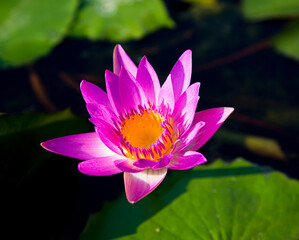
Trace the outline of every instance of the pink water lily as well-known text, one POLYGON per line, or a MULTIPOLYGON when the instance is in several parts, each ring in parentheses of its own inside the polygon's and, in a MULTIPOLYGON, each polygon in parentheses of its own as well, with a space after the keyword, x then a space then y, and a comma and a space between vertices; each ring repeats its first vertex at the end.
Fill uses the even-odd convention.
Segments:
POLYGON ((41 146, 52 152, 84 160, 79 164, 78 168, 82 173, 95 176, 103 176, 116 174, 124 172, 124 180, 127 199, 131 203, 135 203, 155 189, 162 181, 166 175, 168 169, 181 170, 192 168, 207 161, 205 157, 197 151, 215 132, 230 114, 234 108, 222 107, 196 112, 200 83, 195 83, 190 86, 192 62, 190 50, 185 51, 178 60, 161 88, 156 72, 144 56, 137 67, 119 44, 114 49, 113 58, 113 73, 107 69, 105 76, 107 93, 93 84, 83 80, 81 84, 81 91, 90 115, 90 120, 95 126, 95 132, 66 136, 43 142, 41 146))

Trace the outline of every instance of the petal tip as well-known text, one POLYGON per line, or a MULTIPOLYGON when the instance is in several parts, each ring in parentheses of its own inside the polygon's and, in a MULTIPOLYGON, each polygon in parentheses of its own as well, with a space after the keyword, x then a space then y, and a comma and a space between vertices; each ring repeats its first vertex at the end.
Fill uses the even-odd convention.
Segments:
POLYGON ((122 44, 116 44, 115 48, 114 46, 114 51, 116 51, 122 49, 123 49, 121 45, 122 44))
POLYGON ((136 201, 132 201, 128 199, 127 199, 129 203, 133 204, 132 205, 136 203, 136 201))
POLYGON ((77 169, 78 169, 80 173, 87 175, 91 175, 93 174, 88 174, 88 173, 85 169, 84 165, 86 162, 87 161, 82 161, 84 162, 81 162, 78 164, 77 169))
POLYGON ((219 123, 221 123, 225 121, 228 117, 234 110, 234 108, 232 107, 225 107, 223 108, 223 112, 222 116, 218 122, 219 123))
POLYGON ((49 151, 52 151, 54 150, 51 150, 50 145, 51 147, 51 140, 47 140, 49 141, 45 141, 41 143, 40 142, 40 146, 49 151))
POLYGON ((45 143, 46 142, 41 142, 40 145, 41 147, 45 148, 45 145, 44 147, 45 143))
POLYGON ((116 46, 114 48, 113 53, 113 57, 116 58, 118 54, 119 56, 123 50, 124 51, 121 45, 120 44, 116 44, 116 46))
POLYGON ((86 80, 82 80, 80 83, 80 86, 86 83, 87 81, 86 80))
POLYGON ((82 162, 81 161, 78 165, 78 167, 77 167, 80 172, 83 173, 84 173, 82 166, 82 162))
POLYGON ((144 55, 140 61, 140 63, 147 62, 148 61, 146 56, 144 55))
POLYGON ((192 50, 191 49, 187 49, 185 52, 185 53, 193 55, 192 54, 192 50))
POLYGON ((192 58, 192 50, 188 49, 184 52, 183 53, 180 58, 181 59, 186 57, 191 58, 192 58))
POLYGON ((229 113, 229 114, 233 112, 234 110, 234 108, 232 107, 225 107, 225 112, 229 113))
POLYGON ((85 80, 82 80, 80 83, 80 88, 81 92, 84 91, 84 90, 88 84, 89 82, 85 80))

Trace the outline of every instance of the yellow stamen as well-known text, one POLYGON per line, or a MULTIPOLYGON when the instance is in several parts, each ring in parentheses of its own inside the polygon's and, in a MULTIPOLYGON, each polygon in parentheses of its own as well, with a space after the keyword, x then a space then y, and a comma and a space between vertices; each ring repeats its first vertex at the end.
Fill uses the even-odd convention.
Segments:
POLYGON ((122 146, 124 154, 129 158, 136 160, 142 158, 153 160, 157 161, 166 154, 170 152, 174 141, 173 136, 173 131, 172 126, 173 122, 171 117, 162 113, 157 111, 155 108, 151 107, 148 109, 141 107, 139 112, 133 111, 129 114, 122 118, 121 122, 118 127, 118 133, 121 139, 120 142, 122 146))

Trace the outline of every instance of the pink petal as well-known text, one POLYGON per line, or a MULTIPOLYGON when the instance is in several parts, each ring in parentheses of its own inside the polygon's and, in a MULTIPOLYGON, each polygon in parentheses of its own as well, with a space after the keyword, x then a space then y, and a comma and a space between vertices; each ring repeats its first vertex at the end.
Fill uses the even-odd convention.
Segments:
POLYGON ((95 129, 103 143, 111 150, 116 153, 120 155, 122 155, 119 144, 119 138, 114 129, 110 124, 104 121, 99 121, 97 127, 95 127, 95 129))
POLYGON ((173 155, 172 154, 168 154, 169 155, 165 155, 163 158, 162 157, 156 165, 151 168, 153 169, 160 169, 166 167, 172 159, 173 157, 173 155))
POLYGON ((142 106, 146 103, 146 99, 143 91, 141 87, 136 81, 132 74, 129 73, 126 69, 122 68, 120 72, 119 81, 119 89, 122 105, 124 109, 123 110, 123 111, 128 112, 133 109, 138 109, 138 105, 142 106))
POLYGON ((133 204, 135 203, 155 189, 162 181, 166 175, 167 171, 167 167, 162 169, 154 170, 150 169, 147 169, 141 172, 137 173, 131 173, 125 172, 124 175, 125 189, 127 198, 129 202, 133 204))
POLYGON ((145 170, 145 168, 141 168, 134 165, 134 160, 126 158, 128 159, 124 160, 121 160, 115 161, 115 166, 119 169, 124 172, 135 173, 140 172, 144 170, 145 170))
POLYGON ((215 108, 206 110, 199 112, 196 113, 194 119, 194 124, 195 124, 200 121, 201 121, 205 122, 205 126, 201 128, 197 135, 185 150, 192 150, 194 151, 198 149, 208 141, 226 119, 233 111, 235 109, 228 107, 218 107, 220 108, 215 108))
POLYGON ((97 104, 93 103, 87 103, 86 106, 89 113, 93 120, 90 121, 97 125, 98 125, 100 119, 105 119, 105 121, 112 125, 113 125, 115 120, 118 119, 118 118, 112 110, 104 105, 97 104))
POLYGON ((179 132, 181 136, 189 129, 193 121, 199 98, 200 97, 194 97, 194 98, 190 100, 182 110, 180 114, 177 114, 177 115, 174 120, 175 123, 181 123, 179 127, 179 132))
POLYGON ((174 93, 173 91, 172 82, 170 81, 166 81, 162 86, 159 93, 158 101, 159 109, 161 109, 165 112, 169 112, 167 111, 170 110, 170 114, 173 110, 175 105, 174 93))
POLYGON ((157 75, 155 71, 148 61, 146 57, 144 56, 140 62, 138 67, 136 80, 141 86, 149 102, 155 105, 158 101, 158 99, 160 88, 160 83, 157 75))
POLYGON ((120 73, 121 67, 125 68, 128 72, 129 71, 135 78, 137 74, 137 68, 136 66, 121 46, 118 43, 114 49, 113 56, 113 72, 117 75, 121 74, 120 73))
POLYGON ((123 161, 121 160, 126 158, 121 156, 114 154, 116 155, 105 157, 101 157, 81 162, 78 166, 79 171, 85 174, 95 176, 106 176, 116 174, 122 172, 120 169, 115 166, 114 162, 118 160, 123 161))
POLYGON ((200 153, 193 151, 185 151, 183 152, 179 152, 175 154, 172 160, 168 165, 167 168, 175 170, 184 170, 192 168, 207 161, 205 157, 200 153))
POLYGON ((40 144, 47 150, 52 152, 70 157, 79 159, 86 160, 98 157, 115 155, 115 153, 110 150, 100 139, 96 132, 86 133, 67 136, 62 137, 46 141, 40 144))
POLYGON ((166 80, 166 82, 171 81, 172 83, 175 101, 180 97, 183 92, 187 89, 190 84, 192 68, 192 54, 191 50, 186 50, 181 56, 172 69, 169 75, 166 80))
POLYGON ((183 109, 194 97, 198 97, 199 93, 200 84, 201 83, 197 82, 188 87, 186 91, 181 95, 175 104, 175 108, 173 112, 173 116, 176 117, 177 117, 177 115, 181 113, 183 109))
POLYGON ((80 85, 81 91, 81 92, 86 103, 95 103, 104 105, 109 108, 111 108, 111 105, 106 93, 100 88, 97 86, 87 81, 83 80, 82 80, 80 85))
POLYGON ((121 114, 123 108, 121 103, 121 99, 119 91, 119 77, 113 73, 108 70, 107 69, 105 73, 106 87, 107 91, 107 95, 112 107, 115 112, 121 114))
POLYGON ((201 121, 189 128, 189 130, 177 141, 173 150, 173 153, 180 151, 190 144, 198 134, 201 129, 205 124, 206 123, 201 121))
POLYGON ((146 159, 140 159, 136 161, 132 164, 135 166, 141 168, 150 168, 156 165, 157 163, 157 162, 152 160, 146 159))
POLYGON ((158 161, 159 162, 147 159, 140 159, 134 162, 133 165, 140 168, 146 168, 159 169, 163 168, 168 165, 171 160, 173 157, 173 155, 171 154, 169 154, 164 156, 158 161))

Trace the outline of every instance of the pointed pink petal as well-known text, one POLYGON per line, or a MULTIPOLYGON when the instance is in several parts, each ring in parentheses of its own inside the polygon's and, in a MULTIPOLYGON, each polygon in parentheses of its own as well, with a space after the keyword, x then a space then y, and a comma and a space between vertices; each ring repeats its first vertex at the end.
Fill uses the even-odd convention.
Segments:
POLYGON ((115 161, 115 166, 119 169, 124 172, 135 173, 140 172, 144 170, 145 170, 145 168, 141 168, 133 165, 134 161, 134 160, 126 158, 128 159, 124 160, 119 160, 115 161))
POLYGON ((195 97, 198 97, 199 93, 200 84, 201 83, 197 82, 188 87, 186 91, 181 95, 175 104, 175 107, 173 113, 173 117, 175 118, 179 116, 177 115, 180 115, 185 106, 195 97))
POLYGON ((127 198, 129 202, 133 204, 140 200, 140 199, 144 197, 155 189, 162 181, 166 175, 167 171, 167 167, 166 168, 156 170, 148 169, 138 173, 131 173, 125 172, 124 175, 125 189, 127 198))
POLYGON ((85 160, 103 156, 111 156, 116 154, 110 150, 100 139, 96 132, 91 133, 86 133, 67 136, 62 137, 46 141, 42 143, 41 142, 41 146, 50 151, 59 154, 74 158, 85 160))
POLYGON ((194 121, 195 124, 200 121, 201 121, 205 122, 205 126, 201 128, 197 135, 185 150, 194 150, 194 151, 198 149, 211 138, 211 137, 217 130, 226 119, 233 111, 235 109, 228 107, 218 107, 220 108, 215 108, 202 111, 195 114, 194 121))
POLYGON ((166 81, 162 86, 159 93, 158 101, 159 109, 161 109, 165 112, 169 112, 166 110, 170 110, 170 114, 173 110, 175 105, 174 93, 173 91, 172 82, 170 81, 166 81))
POLYGON ((179 152, 180 151, 190 144, 198 134, 201 129, 205 124, 206 123, 201 121, 189 128, 189 130, 177 141, 173 150, 173 153, 179 152))
POLYGON ((106 84, 107 94, 108 98, 115 113, 117 113, 121 114, 123 108, 121 103, 121 99, 119 91, 119 77, 113 73, 108 70, 106 70, 105 75, 106 84))
POLYGON ((115 166, 114 162, 118 160, 122 161, 122 160, 126 158, 115 154, 114 156, 101 157, 81 162, 78 166, 79 171, 85 174, 95 176, 106 176, 116 174, 122 172, 120 169, 115 166))
POLYGON ((128 72, 129 71, 135 78, 137 73, 137 68, 136 66, 121 46, 118 43, 114 49, 113 56, 113 72, 117 75, 121 74, 120 73, 121 67, 125 68, 128 72))
POLYGON ((103 119, 110 124, 113 125, 115 120, 119 119, 118 118, 112 110, 104 105, 97 104, 93 103, 87 103, 86 106, 89 113, 93 120, 90 120, 96 125, 98 124, 95 124, 100 122, 97 120, 103 119))
POLYGON ((173 157, 173 155, 172 154, 168 154, 169 155, 165 155, 163 158, 162 157, 156 165, 151 168, 153 169, 160 169, 166 167, 172 159, 173 157))
POLYGON ((200 153, 193 151, 185 151, 183 152, 179 152, 175 154, 172 160, 168 165, 167 168, 175 170, 184 170, 192 168, 207 161, 205 157, 200 153))
POLYGON ((81 92, 86 103, 95 103, 104 105, 109 108, 111 108, 111 105, 106 93, 100 88, 97 86, 87 81, 83 80, 82 80, 80 85, 81 91, 81 92))
POLYGON ((157 162, 152 160, 146 159, 138 159, 140 160, 136 160, 133 164, 135 166, 141 168, 150 168, 156 165, 157 163, 157 162))
POLYGON ((120 155, 122 155, 119 144, 119 138, 115 131, 114 131, 115 129, 108 123, 104 121, 100 121, 99 119, 97 127, 95 127, 95 129, 99 136, 102 142, 111 150, 116 153, 120 155))
POLYGON ((167 81, 171 81, 172 83, 175 102, 180 97, 183 92, 187 89, 190 84, 192 68, 192 54, 191 50, 186 50, 181 56, 172 69, 169 75, 166 80, 167 83, 167 81))
POLYGON ((123 108, 125 109, 122 109, 126 112, 130 112, 130 110, 134 109, 138 109, 138 105, 143 105, 146 103, 146 99, 143 91, 140 85, 137 83, 132 74, 129 73, 126 69, 122 68, 120 72, 119 81, 119 91, 123 108))
POLYGON ((195 97, 191 99, 182 110, 180 114, 177 114, 174 120, 175 123, 181 123, 179 127, 179 132, 181 136, 189 129, 193 121, 199 98, 200 97, 195 97))
POLYGON ((157 101, 158 103, 158 99, 160 88, 160 83, 157 75, 155 71, 148 61, 146 57, 144 56, 140 62, 138 67, 136 80, 141 86, 146 96, 150 103, 156 105, 157 101))

